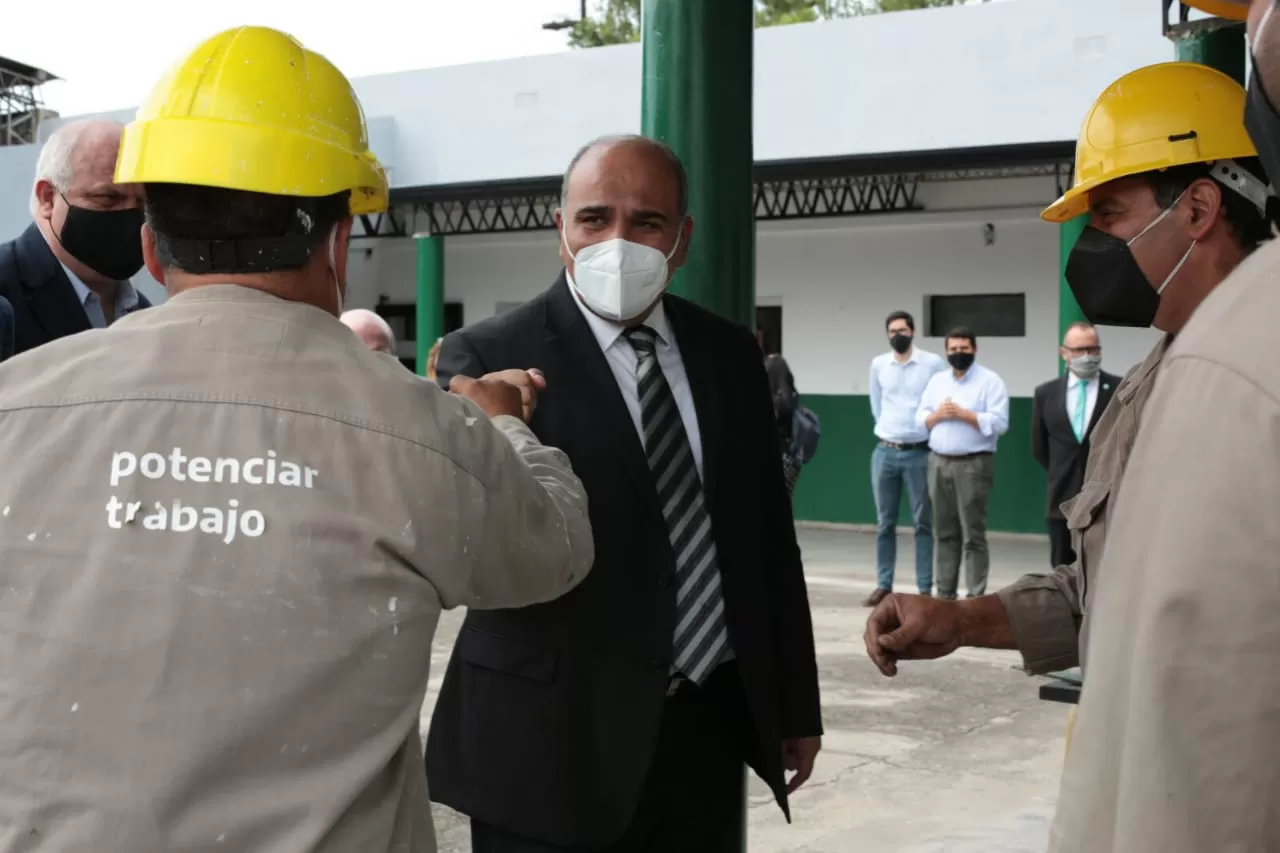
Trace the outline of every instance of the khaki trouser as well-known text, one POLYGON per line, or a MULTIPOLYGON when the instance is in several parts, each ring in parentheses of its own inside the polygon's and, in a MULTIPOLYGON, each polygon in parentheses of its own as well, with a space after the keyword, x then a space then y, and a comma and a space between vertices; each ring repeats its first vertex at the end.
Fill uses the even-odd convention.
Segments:
POLYGON ((957 592, 962 554, 966 571, 967 592, 971 597, 985 594, 989 568, 989 556, 986 533, 988 500, 993 480, 994 461, 992 453, 952 457, 934 453, 930 455, 928 487, 933 507, 936 562, 936 584, 939 597, 954 598, 957 592))

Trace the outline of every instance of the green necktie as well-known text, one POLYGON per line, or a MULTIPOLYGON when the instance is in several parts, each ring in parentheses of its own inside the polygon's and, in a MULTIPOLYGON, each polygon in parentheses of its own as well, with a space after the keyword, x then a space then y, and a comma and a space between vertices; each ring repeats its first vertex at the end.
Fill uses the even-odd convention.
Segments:
POLYGON ((1073 420, 1073 428, 1078 441, 1082 442, 1084 437, 1086 423, 1085 419, 1087 400, 1087 394, 1088 380, 1081 380, 1078 386, 1078 391, 1076 405, 1073 420))

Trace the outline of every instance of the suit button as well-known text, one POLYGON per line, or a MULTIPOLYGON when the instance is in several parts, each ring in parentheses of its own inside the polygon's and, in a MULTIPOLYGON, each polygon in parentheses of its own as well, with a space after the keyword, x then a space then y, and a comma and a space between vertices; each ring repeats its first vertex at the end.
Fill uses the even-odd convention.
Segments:
POLYGON ((663 661, 653 658, 648 661, 649 665, 654 669, 658 671, 665 671, 668 667, 663 661))
POLYGON ((673 577, 673 573, 668 571, 659 574, 658 579, 658 585, 661 587, 667 587, 671 585, 673 577))

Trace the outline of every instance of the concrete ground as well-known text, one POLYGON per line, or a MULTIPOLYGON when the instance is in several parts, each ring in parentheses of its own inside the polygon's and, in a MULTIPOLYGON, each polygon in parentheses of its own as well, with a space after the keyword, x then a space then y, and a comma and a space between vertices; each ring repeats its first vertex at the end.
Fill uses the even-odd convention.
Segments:
MULTIPOLYGON (((826 734, 813 779, 792 798, 794 823, 788 827, 766 787, 752 776, 749 789, 749 850, 762 853, 1044 853, 1063 755, 1066 706, 1037 699, 1039 681, 1016 671, 1016 653, 964 649, 945 660, 903 664, 896 679, 884 679, 867 659, 861 637, 868 611, 859 602, 874 586, 874 536, 841 531, 801 530, 801 536, 815 624, 826 734)), ((1026 572, 1047 570, 1048 544, 1041 539, 992 540, 991 590, 1026 572)), ((437 829, 442 853, 469 852, 465 820, 437 806, 437 829)), ((433 671, 437 675, 423 712, 423 734, 461 615, 453 612, 441 624, 433 671)), ((910 540, 902 538, 899 547, 897 591, 913 592, 910 540)))

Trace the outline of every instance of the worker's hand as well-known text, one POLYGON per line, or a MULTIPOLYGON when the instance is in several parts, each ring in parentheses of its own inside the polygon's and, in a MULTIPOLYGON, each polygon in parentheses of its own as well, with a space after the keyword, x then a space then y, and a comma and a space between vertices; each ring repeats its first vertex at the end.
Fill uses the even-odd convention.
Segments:
POLYGON ((948 398, 940 407, 936 410, 940 420, 950 420, 958 417, 961 410, 959 406, 948 398))
POLYGON ((508 370, 487 374, 479 379, 455 375, 450 382, 450 391, 472 400, 489 416, 508 415, 519 418, 528 424, 536 407, 537 394, 546 387, 545 378, 540 370, 508 370))
POLYGON ((877 606, 868 619, 864 639, 868 655, 884 675, 891 677, 897 674, 897 661, 905 659, 932 659, 946 656, 959 647, 963 627, 960 609, 957 602, 916 595, 890 594, 877 606))

